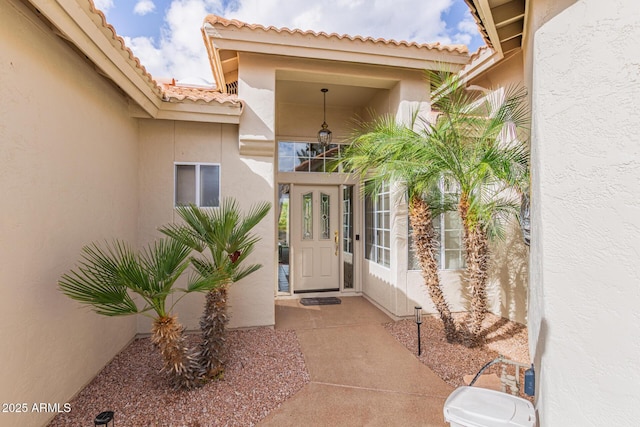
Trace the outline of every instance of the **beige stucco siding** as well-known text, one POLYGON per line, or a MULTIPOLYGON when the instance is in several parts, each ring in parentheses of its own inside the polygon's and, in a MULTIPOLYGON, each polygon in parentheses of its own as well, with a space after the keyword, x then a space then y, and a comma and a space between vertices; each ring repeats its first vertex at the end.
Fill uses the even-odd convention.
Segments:
MULTIPOLYGON (((506 226, 506 234, 504 240, 494 240, 491 245, 491 260, 487 287, 488 307, 491 312, 500 316, 522 323, 526 323, 528 288, 529 262, 529 251, 524 243, 518 222, 513 218, 512 222, 506 226)), ((479 86, 479 90, 501 90, 505 93, 523 87, 529 91, 524 85, 524 77, 522 64, 523 56, 522 51, 512 55, 469 82, 473 86, 479 86)), ((527 125, 527 129, 522 129, 523 139, 527 136, 529 129, 527 125)))
POLYGON ((486 89, 493 90, 500 88, 504 88, 525 87, 525 78, 523 72, 523 55, 522 51, 518 51, 489 69, 469 82, 472 85, 476 85, 486 89))
MULTIPOLYGON (((234 197, 245 211, 254 203, 260 201, 272 201, 273 187, 272 180, 273 172, 271 161, 241 156, 238 151, 238 125, 152 120, 140 120, 140 216, 139 223, 141 244, 145 244, 162 236, 157 230, 161 225, 180 220, 174 208, 174 166, 176 162, 221 164, 221 181, 220 197, 234 197)), ((275 251, 273 217, 271 213, 255 230, 261 240, 249 262, 262 264, 263 268, 258 272, 233 285, 230 292, 230 327, 243 327, 274 325, 274 296, 275 270, 273 260, 275 251)), ((203 294, 193 294, 182 299, 175 309, 180 321, 189 329, 197 329, 199 318, 203 311, 204 298, 203 294)), ((138 333, 149 333, 151 324, 147 318, 139 317, 138 322, 138 333)))
MULTIPOLYGON (((288 103, 278 104, 277 115, 277 130, 278 140, 282 141, 286 140, 293 141, 314 141, 317 132, 321 127, 323 116, 323 112, 322 105, 311 105, 288 103)), ((347 141, 352 134, 357 125, 357 119, 361 117, 363 113, 361 109, 357 108, 329 106, 326 115, 326 119, 332 133, 333 143, 347 141)))
MULTIPOLYGON (((0 331, 0 401, 8 403, 65 403, 132 339, 135 333, 134 317, 115 319, 96 315, 60 293, 56 287, 59 276, 74 266, 84 244, 118 237, 136 244, 137 196, 137 123, 127 116, 127 104, 121 92, 103 78, 20 3, 10 0, 0 4, 0 80, 3 94, 0 100, 0 185, 2 197, 0 228, 0 274, 2 327, 0 331)), ((55 413, 10 414, 0 412, 0 426, 41 426, 55 413)))
POLYGON ((238 89, 239 97, 245 101, 243 113, 240 119, 239 134, 239 143, 243 154, 254 155, 273 156, 275 136, 275 71, 272 60, 264 55, 242 54, 239 59, 242 64, 238 77, 238 89))
POLYGON ((640 408, 635 390, 640 379, 639 254, 640 250, 639 146, 640 116, 637 112, 640 95, 640 49, 640 9, 635 1, 604 2, 597 0, 584 0, 576 2, 564 2, 565 10, 554 1, 533 1, 531 37, 533 126, 532 133, 532 202, 531 290, 529 317, 530 348, 538 369, 537 398, 540 426, 593 425, 636 425, 640 417, 640 408))

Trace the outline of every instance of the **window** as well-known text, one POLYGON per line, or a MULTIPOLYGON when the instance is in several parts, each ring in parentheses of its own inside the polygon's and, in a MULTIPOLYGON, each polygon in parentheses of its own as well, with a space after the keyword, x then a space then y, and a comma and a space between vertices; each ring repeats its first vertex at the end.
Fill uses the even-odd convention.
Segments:
POLYGON ((384 183, 381 189, 375 194, 365 196, 365 257, 370 260, 386 267, 390 267, 390 206, 389 187, 388 183, 384 183))
MULTIPOLYGON (((433 223, 439 244, 439 251, 436 257, 440 269, 461 269, 465 268, 463 233, 462 220, 457 212, 446 212, 433 218, 433 223), (444 246, 443 243, 442 236, 444 236, 444 246)), ((409 249, 408 266, 409 270, 421 270, 419 263, 413 247, 413 238, 411 226, 409 224, 408 237, 409 249)))
POLYGON ((332 144, 324 148, 319 143, 295 142, 278 142, 278 172, 328 172, 330 162, 340 158, 341 146, 338 144, 332 144))
POLYGON ((204 164, 196 163, 183 164, 175 163, 175 206, 183 206, 191 204, 201 207, 218 207, 220 196, 220 165, 214 164, 204 164))

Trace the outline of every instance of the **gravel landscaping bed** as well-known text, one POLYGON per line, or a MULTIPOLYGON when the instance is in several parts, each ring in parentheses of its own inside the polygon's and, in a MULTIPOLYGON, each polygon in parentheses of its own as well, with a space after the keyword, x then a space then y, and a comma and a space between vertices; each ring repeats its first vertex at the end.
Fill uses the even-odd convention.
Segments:
MULTIPOLYGON (((59 414, 49 425, 53 427, 66 426, 92 426, 96 415, 106 410, 115 411, 115 426, 177 427, 242 426, 255 425, 309 382, 309 375, 306 369, 295 331, 258 328, 249 330, 230 331, 227 338, 228 360, 223 380, 211 382, 200 388, 189 391, 174 391, 160 371, 162 364, 161 357, 148 338, 137 339, 119 354, 71 402, 72 412, 59 414)), ((485 322, 486 337, 484 346, 473 349, 446 342, 441 322, 436 317, 424 315, 421 327, 422 356, 418 359, 453 387, 463 385, 463 375, 473 375, 487 362, 502 354, 507 358, 525 364, 529 363, 526 326, 489 314, 485 322)), ((417 357, 417 328, 413 320, 403 320, 386 324, 385 329, 417 357)))
MULTIPOLYGON (((484 364, 501 355, 510 360, 529 365, 529 361, 527 329, 525 326, 488 313, 483 326, 486 333, 485 342, 483 346, 471 349, 459 344, 450 344, 446 340, 442 324, 438 317, 425 315, 422 319, 421 332, 421 339, 422 355, 418 358, 446 382, 455 387, 464 385, 463 376, 476 374, 484 364)), ((413 320, 406 319, 384 325, 386 329, 400 342, 408 349, 417 356, 417 326, 413 320)), ((495 373, 499 376, 498 368, 495 364, 484 373, 495 373)), ((457 315, 456 320, 460 323, 463 319, 463 315, 457 315)), ((524 374, 524 368, 521 372, 521 379, 524 374)), ((510 368, 507 373, 514 373, 510 368)))
POLYGON ((70 403, 73 410, 67 414, 59 414, 49 426, 93 426, 94 417, 102 411, 115 411, 115 426, 183 426, 198 427, 221 426, 253 426, 310 381, 295 331, 277 331, 270 328, 258 328, 253 330, 230 331, 227 336, 228 360, 223 380, 208 383, 203 387, 189 391, 173 391, 161 371, 162 359, 148 338, 137 339, 118 355, 70 403))

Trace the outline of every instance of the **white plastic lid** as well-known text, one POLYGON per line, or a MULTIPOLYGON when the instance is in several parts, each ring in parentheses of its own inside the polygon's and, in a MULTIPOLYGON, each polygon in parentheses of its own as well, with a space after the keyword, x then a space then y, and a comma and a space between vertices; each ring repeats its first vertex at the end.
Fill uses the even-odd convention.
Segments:
POLYGON ((447 422, 454 422, 466 427, 534 427, 536 421, 535 410, 532 404, 527 400, 498 391, 476 387, 462 386, 453 391, 446 401, 444 407, 444 417, 447 422))

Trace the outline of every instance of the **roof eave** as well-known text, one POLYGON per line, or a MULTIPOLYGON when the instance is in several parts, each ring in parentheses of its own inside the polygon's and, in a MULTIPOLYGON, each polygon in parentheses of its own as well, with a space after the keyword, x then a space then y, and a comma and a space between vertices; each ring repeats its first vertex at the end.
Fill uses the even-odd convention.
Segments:
POLYGON ((527 31, 525 31, 528 25, 528 11, 530 7, 531 1, 523 0, 512 0, 497 3, 492 8, 490 0, 465 0, 477 24, 478 29, 488 46, 493 49, 498 57, 503 58, 522 48, 527 31))
POLYGON ((208 103, 199 101, 180 100, 173 102, 167 101, 163 102, 155 115, 151 116, 137 104, 130 103, 129 108, 129 113, 132 117, 141 118, 152 118, 162 120, 188 121, 214 123, 239 124, 243 108, 240 102, 234 104, 230 103, 221 103, 214 101, 208 103))
POLYGON ((104 15, 96 10, 92 2, 78 2, 74 0, 58 0, 54 2, 46 0, 28 0, 57 30, 57 34, 72 44, 94 64, 101 74, 111 80, 120 88, 149 115, 156 116, 162 101, 162 92, 152 77, 144 68, 130 50, 124 46, 124 42, 115 32, 113 27, 105 25, 104 15))
POLYGON ((295 32, 278 32, 273 30, 255 29, 244 27, 204 24, 203 32, 208 40, 207 44, 211 60, 215 60, 215 55, 211 54, 217 49, 222 49, 303 58, 338 61, 419 69, 438 68, 444 63, 449 64, 451 68, 461 68, 469 62, 468 52, 452 47, 429 48, 392 42, 381 43, 359 38, 351 39, 342 39, 338 37, 324 36, 295 32))

